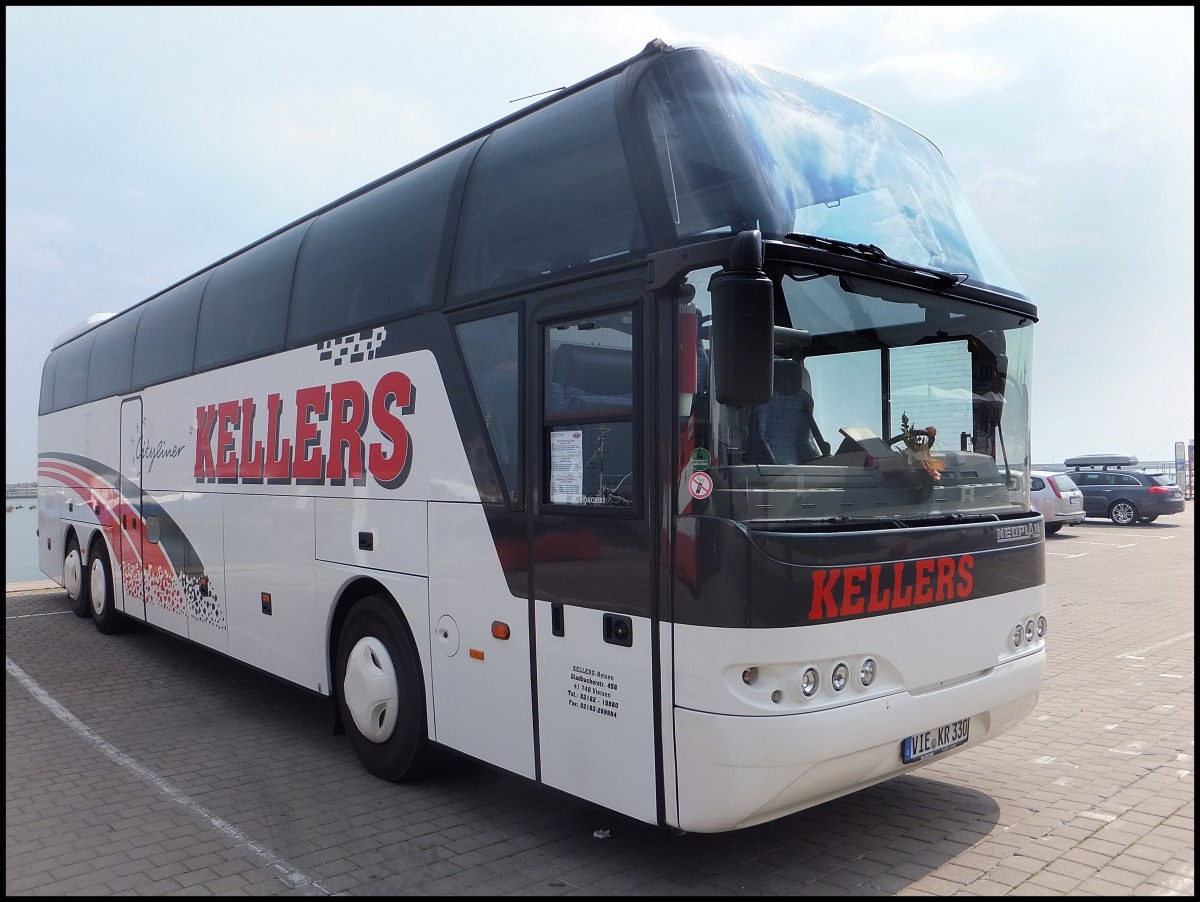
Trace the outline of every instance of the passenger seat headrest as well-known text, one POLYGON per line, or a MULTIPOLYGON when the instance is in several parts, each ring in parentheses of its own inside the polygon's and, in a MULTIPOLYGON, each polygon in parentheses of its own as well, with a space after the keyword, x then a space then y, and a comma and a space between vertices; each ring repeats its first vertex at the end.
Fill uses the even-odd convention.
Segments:
POLYGON ((794 395, 804 390, 804 369, 802 364, 795 360, 784 359, 774 361, 774 390, 777 395, 794 395))

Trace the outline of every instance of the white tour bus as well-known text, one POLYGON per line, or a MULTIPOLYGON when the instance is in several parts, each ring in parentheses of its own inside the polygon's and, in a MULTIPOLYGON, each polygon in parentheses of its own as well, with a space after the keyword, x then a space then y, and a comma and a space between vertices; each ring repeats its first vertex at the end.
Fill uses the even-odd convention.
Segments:
POLYGON ((105 634, 139 620, 332 699, 337 721, 368 771, 390 781, 427 775, 450 753, 465 755, 655 825, 712 833, 761 823, 889 779, 1001 734, 1034 708, 1045 673, 1043 521, 1028 500, 1032 305, 987 237, 933 144, 881 113, 767 66, 655 41, 636 56, 369 184, 116 314, 97 317, 61 336, 45 362, 39 407, 39 566, 105 634))

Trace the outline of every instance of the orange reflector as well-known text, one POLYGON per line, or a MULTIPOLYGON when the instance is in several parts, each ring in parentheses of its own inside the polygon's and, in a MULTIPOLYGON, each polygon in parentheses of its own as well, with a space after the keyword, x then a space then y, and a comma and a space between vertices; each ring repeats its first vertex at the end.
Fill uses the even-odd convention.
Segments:
POLYGON ((508 624, 498 621, 493 621, 491 628, 492 637, 502 640, 507 640, 510 636, 510 630, 508 624))
POLYGON ((471 658, 479 660, 484 660, 484 651, 477 649, 470 649, 469 654, 471 658))

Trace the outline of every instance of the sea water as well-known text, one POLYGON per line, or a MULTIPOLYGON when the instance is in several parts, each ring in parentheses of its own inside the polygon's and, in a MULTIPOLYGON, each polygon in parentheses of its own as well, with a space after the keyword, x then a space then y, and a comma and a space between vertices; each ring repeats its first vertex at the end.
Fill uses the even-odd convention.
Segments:
POLYGON ((48 580, 39 568, 38 561, 36 499, 9 499, 6 504, 14 509, 6 513, 6 583, 16 583, 48 580))

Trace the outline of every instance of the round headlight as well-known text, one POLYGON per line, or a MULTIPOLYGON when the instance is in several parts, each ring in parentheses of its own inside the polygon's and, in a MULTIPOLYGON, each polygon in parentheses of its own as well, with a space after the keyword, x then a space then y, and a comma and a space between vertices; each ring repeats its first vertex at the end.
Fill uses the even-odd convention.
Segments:
POLYGON ((1030 643, 1034 640, 1035 632, 1035 622, 1031 619, 1026 623, 1025 630, 1025 641, 1030 643))
POLYGON ((1024 637, 1024 629, 1021 624, 1017 624, 1014 628, 1011 638, 1014 646, 1018 648, 1021 644, 1024 637))
POLYGON ((832 685, 835 691, 840 691, 845 688, 848 681, 849 670, 845 663, 840 663, 835 666, 832 677, 832 685))
POLYGON ((801 691, 805 697, 811 697, 817 690, 819 683, 819 676, 816 669, 810 667, 803 673, 801 681, 801 691))
POLYGON ((752 685, 758 680, 758 671, 757 667, 749 667, 743 670, 742 676, 743 682, 747 685, 752 685))
POLYGON ((1047 619, 1043 616, 1038 616, 1036 629, 1038 637, 1040 638, 1045 636, 1047 628, 1047 619))
POLYGON ((860 681, 864 687, 869 687, 874 681, 877 675, 877 665, 874 659, 868 658, 862 662, 860 669, 860 681))

